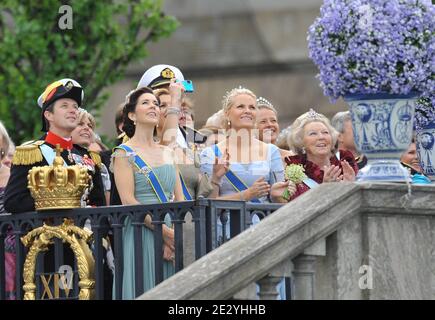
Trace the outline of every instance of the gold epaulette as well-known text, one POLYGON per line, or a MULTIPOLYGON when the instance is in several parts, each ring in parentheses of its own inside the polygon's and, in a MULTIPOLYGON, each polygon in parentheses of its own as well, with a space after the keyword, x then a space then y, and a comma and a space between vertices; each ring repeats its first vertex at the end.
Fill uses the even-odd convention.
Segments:
POLYGON ((12 163, 15 165, 31 165, 35 163, 39 162, 43 160, 43 156, 41 151, 39 147, 46 142, 38 139, 37 141, 30 141, 23 144, 17 147, 13 157, 12 163))
POLYGON ((102 163, 101 157, 100 154, 94 151, 89 151, 90 156, 96 165, 100 168, 102 163))

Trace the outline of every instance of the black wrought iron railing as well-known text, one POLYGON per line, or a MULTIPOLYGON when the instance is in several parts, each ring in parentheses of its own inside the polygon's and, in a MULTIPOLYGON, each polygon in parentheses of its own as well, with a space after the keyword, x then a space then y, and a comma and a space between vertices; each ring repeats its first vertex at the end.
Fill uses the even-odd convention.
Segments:
MULTIPOLYGON (((251 226, 254 215, 260 220, 279 208, 280 204, 257 204, 240 201, 231 201, 207 199, 198 200, 149 205, 117 206, 34 212, 10 215, 11 214, 0 215, 0 300, 6 299, 5 239, 14 241, 15 251, 15 291, 16 299, 24 299, 23 266, 29 249, 22 244, 21 238, 30 231, 45 224, 56 226, 61 225, 66 218, 73 222, 75 226, 82 228, 86 225, 92 230, 93 239, 91 243, 92 254, 95 261, 94 271, 95 283, 95 299, 122 299, 123 295, 122 281, 124 268, 123 263, 124 250, 123 235, 126 218, 130 217, 134 232, 134 261, 135 293, 137 297, 144 292, 143 282, 144 274, 143 256, 144 252, 144 244, 142 240, 142 228, 147 228, 144 223, 146 215, 150 215, 154 229, 154 251, 161 254, 155 254, 155 285, 164 280, 163 263, 163 245, 162 226, 165 222, 165 216, 169 213, 174 230, 175 254, 174 266, 176 272, 184 268, 183 261, 183 226, 186 221, 186 214, 191 214, 194 227, 194 257, 198 259, 218 246, 251 226), (111 244, 114 255, 114 270, 107 272, 107 244, 111 244)), ((59 299, 77 299, 79 295, 79 282, 77 260, 70 261, 61 239, 56 238, 50 251, 38 255, 35 269, 36 299, 54 298, 59 299), (72 291, 67 294, 52 281, 54 275, 67 263, 73 263, 72 291)))

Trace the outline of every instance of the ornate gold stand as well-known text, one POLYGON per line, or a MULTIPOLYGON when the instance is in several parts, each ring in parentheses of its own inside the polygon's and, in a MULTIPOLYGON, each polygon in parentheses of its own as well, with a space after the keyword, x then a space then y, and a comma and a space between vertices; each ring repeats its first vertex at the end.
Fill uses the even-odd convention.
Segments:
POLYGON ((31 231, 20 239, 26 247, 30 247, 24 265, 24 284, 23 288, 25 292, 24 300, 35 300, 35 290, 36 292, 35 277, 36 259, 38 254, 42 251, 47 251, 49 246, 53 244, 53 238, 57 238, 69 244, 77 260, 78 271, 80 280, 79 283, 80 290, 79 295, 79 300, 88 300, 93 299, 95 282, 94 279, 94 268, 95 262, 90 249, 87 243, 92 240, 92 232, 80 228, 74 225, 73 221, 65 218, 63 224, 59 226, 49 226, 44 223, 44 225, 31 231))

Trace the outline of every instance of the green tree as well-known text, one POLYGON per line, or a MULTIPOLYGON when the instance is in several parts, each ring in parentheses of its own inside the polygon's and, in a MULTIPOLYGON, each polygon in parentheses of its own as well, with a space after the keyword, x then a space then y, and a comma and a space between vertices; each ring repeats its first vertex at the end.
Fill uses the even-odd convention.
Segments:
POLYGON ((97 112, 108 96, 102 94, 102 89, 121 79, 124 75, 126 66, 131 62, 146 57, 148 53, 146 48, 147 44, 169 36, 178 26, 177 20, 173 17, 165 15, 162 11, 162 2, 158 0, 107 0, 103 1, 87 0, 66 1, 48 0, 30 0, 26 1, 4 0, 0 3, 0 117, 16 143, 37 137, 41 134, 40 113, 36 101, 38 97, 50 82, 67 77, 75 79, 83 86, 85 93, 84 104, 89 111, 97 112), (72 29, 65 29, 66 12, 58 9, 63 5, 69 5, 72 10, 72 29))

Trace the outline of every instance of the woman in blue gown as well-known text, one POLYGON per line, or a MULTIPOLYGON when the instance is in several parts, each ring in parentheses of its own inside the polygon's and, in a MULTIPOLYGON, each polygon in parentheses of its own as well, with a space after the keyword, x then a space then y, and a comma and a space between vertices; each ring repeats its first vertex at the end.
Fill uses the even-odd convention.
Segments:
MULTIPOLYGON (((278 190, 282 190, 288 183, 284 181, 284 170, 279 148, 272 144, 264 143, 255 137, 255 128, 257 108, 256 97, 253 92, 245 88, 234 88, 224 97, 223 106, 223 112, 225 116, 225 125, 227 132, 227 138, 217 144, 204 149, 201 154, 201 170, 206 174, 211 175, 215 163, 229 160, 229 175, 222 179, 217 198, 229 200, 241 200, 260 203, 277 202, 285 202, 278 190)), ((218 218, 217 225, 217 235, 223 236, 222 224, 218 218)), ((284 298, 284 286, 280 284, 280 299, 284 298)), ((226 237, 229 237, 229 218, 225 230, 226 237)), ((252 220, 253 225, 259 222, 259 218, 255 215, 252 220)), ((223 240, 218 239, 218 243, 223 240)))
MULTIPOLYGON (((112 161, 112 167, 117 188, 123 205, 148 204, 156 204, 168 201, 183 201, 183 195, 173 150, 154 141, 154 131, 160 117, 159 103, 152 91, 146 86, 129 93, 123 112, 124 120, 123 130, 130 139, 125 143, 115 148, 112 161)), ((135 243, 132 222, 130 217, 124 222, 123 237, 123 258, 122 299, 136 299, 135 289, 134 250, 135 243)), ((143 262, 144 270, 143 281, 144 292, 155 286, 154 237, 151 216, 146 216, 145 221, 145 226, 142 230, 143 262)), ((165 279, 174 273, 173 261, 174 257, 174 231, 171 227, 169 216, 167 214, 163 228, 163 241, 164 275, 165 279)))

